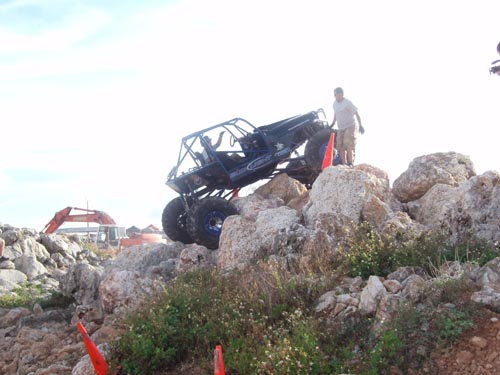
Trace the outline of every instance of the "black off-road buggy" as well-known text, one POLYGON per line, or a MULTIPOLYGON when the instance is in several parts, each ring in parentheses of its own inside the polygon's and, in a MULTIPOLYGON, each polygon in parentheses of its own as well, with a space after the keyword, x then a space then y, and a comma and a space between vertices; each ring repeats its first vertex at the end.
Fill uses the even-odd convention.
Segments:
MULTIPOLYGON (((242 118, 236 118, 194 133, 183 138, 177 164, 169 174, 166 184, 180 195, 168 203, 163 212, 162 219, 163 229, 170 239, 188 244, 195 242, 213 250, 218 247, 223 222, 227 216, 238 214, 231 200, 240 189, 257 181, 271 178, 280 173, 285 173, 310 187, 320 172, 324 153, 332 132, 322 108, 305 114, 295 116, 269 125, 256 127, 242 118), (222 142, 216 150, 212 148, 209 139, 216 139, 223 131, 222 142), (303 155, 299 154, 298 149, 305 144, 303 155)), ((333 163, 337 165, 340 161, 337 153, 333 163)))

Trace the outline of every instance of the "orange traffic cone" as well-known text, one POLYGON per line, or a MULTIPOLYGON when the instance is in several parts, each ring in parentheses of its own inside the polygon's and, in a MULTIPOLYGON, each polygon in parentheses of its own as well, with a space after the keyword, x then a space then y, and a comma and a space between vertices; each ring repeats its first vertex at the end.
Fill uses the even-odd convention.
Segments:
POLYGON ((99 351, 96 346, 90 338, 86 330, 82 324, 78 321, 77 327, 82 337, 87 350, 94 368, 97 375, 106 375, 108 371, 108 366, 104 358, 99 351))
POLYGON ((224 365, 221 345, 216 345, 216 347, 214 353, 214 375, 225 375, 224 365))
POLYGON ((333 163, 333 149, 335 133, 333 132, 332 132, 326 149, 324 155, 323 161, 322 163, 321 170, 323 170, 327 167, 332 165, 333 163))

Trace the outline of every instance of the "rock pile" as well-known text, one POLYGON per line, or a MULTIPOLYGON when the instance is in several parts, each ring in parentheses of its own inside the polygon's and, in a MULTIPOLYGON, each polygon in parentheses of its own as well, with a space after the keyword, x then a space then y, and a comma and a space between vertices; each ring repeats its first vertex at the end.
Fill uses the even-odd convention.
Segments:
MULTIPOLYGON (((372 166, 360 165, 353 168, 331 167, 324 170, 309 191, 303 185, 283 174, 256 190, 254 194, 235 200, 240 214, 226 218, 218 251, 211 251, 200 245, 168 244, 152 244, 124 249, 112 260, 103 260, 68 237, 57 235, 41 235, 32 230, 0 225, 6 244, 5 254, 10 260, 0 264, 0 295, 6 295, 25 283, 38 284, 45 293, 60 292, 74 300, 74 304, 65 309, 45 311, 41 308, 0 310, 0 374, 91 374, 92 369, 74 325, 80 319, 97 344, 106 344, 117 334, 119 318, 132 309, 140 308, 143 301, 162 291, 162 286, 180 272, 206 267, 216 267, 225 273, 235 269, 243 270, 264 259, 285 268, 306 267, 315 252, 331 252, 355 224, 367 221, 380 231, 388 233, 399 230, 421 233, 438 228, 446 230, 453 239, 471 233, 486 241, 496 242, 500 241, 500 173, 492 171, 477 176, 471 162, 466 156, 451 152, 423 156, 415 159, 391 187, 386 173, 372 166)), ((347 278, 338 288, 322 295, 315 305, 316 312, 337 321, 371 313, 379 323, 389 318, 400 302, 417 302, 428 285, 434 282, 417 269, 403 267, 384 279, 373 274, 367 281, 347 278)), ((453 277, 459 273, 483 288, 472 296, 474 300, 498 310, 500 303, 500 260, 496 259, 482 268, 464 268, 458 264, 448 264, 441 274, 453 277)))

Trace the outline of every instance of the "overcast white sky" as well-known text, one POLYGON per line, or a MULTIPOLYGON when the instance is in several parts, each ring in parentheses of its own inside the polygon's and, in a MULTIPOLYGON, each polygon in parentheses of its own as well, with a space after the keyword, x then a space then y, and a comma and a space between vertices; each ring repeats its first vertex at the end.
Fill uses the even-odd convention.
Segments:
POLYGON ((332 119, 333 88, 343 86, 346 96, 358 107, 366 132, 359 141, 357 163, 368 163, 387 171, 392 183, 416 156, 437 152, 456 151, 470 156, 478 173, 499 169, 498 144, 500 140, 500 77, 488 74, 491 61, 497 59, 496 46, 500 40, 500 1, 338 1, 334 0, 290 1, 186 0, 168 1, 0 0, 0 222, 41 230, 55 212, 67 206, 87 207, 108 212, 120 225, 144 227, 152 223, 160 227, 163 207, 176 195, 164 184, 171 167, 175 164, 181 136, 235 117, 242 117, 259 126, 322 107, 332 119))

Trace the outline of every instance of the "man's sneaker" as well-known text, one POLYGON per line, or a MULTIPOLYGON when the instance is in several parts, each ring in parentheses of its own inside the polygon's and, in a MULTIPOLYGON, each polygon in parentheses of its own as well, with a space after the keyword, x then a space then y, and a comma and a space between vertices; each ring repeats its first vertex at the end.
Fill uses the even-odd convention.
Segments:
POLYGON ((2 256, 0 258, 0 262, 3 262, 9 260, 9 258, 2 256))

